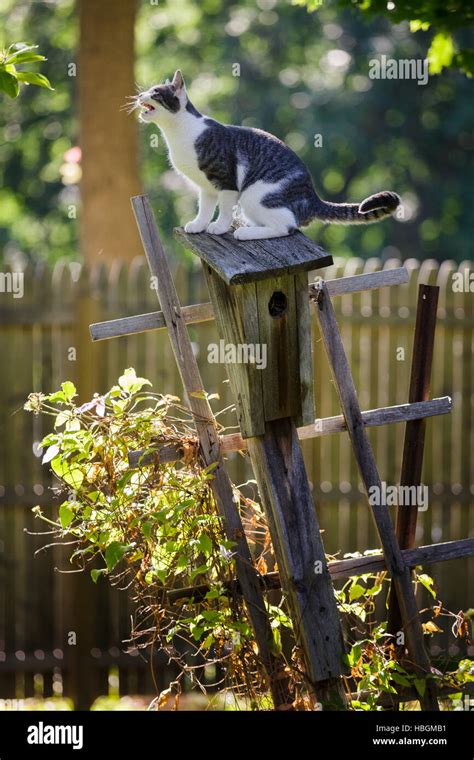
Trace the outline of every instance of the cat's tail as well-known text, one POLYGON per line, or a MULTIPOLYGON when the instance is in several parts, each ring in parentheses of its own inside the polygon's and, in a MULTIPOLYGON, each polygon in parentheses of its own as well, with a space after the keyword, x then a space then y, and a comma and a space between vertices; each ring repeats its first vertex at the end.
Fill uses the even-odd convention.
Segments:
POLYGON ((323 222, 337 224, 366 224, 375 222, 388 217, 394 213, 400 204, 400 198, 396 193, 389 191, 382 191, 367 198, 360 203, 334 203, 325 201, 319 198, 316 193, 312 206, 312 218, 323 222))

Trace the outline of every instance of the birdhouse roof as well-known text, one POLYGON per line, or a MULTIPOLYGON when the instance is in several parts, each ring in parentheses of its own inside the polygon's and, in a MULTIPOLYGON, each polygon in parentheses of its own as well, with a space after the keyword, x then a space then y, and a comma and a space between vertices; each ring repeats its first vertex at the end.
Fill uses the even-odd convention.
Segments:
POLYGON ((182 244, 196 254, 204 261, 229 285, 241 284, 326 267, 333 263, 332 256, 298 230, 286 237, 259 240, 237 241, 231 232, 218 236, 205 233, 189 234, 181 228, 175 230, 175 234, 182 244))

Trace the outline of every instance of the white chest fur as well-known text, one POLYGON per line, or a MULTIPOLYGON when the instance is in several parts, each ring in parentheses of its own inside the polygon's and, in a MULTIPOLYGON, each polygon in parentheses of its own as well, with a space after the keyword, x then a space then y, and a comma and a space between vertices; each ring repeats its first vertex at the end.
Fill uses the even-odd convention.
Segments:
POLYGON ((163 129, 169 152, 169 159, 176 171, 183 175, 194 184, 200 188, 216 191, 214 187, 209 181, 199 167, 196 151, 194 145, 196 140, 203 131, 207 128, 204 122, 206 117, 197 118, 191 114, 182 115, 184 117, 168 129, 163 129))

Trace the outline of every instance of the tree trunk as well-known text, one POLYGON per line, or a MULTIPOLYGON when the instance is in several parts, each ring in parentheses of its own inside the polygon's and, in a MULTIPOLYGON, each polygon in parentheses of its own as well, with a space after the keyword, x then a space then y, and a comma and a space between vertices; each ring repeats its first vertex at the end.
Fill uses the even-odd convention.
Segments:
POLYGON ((80 28, 80 40, 78 73, 79 81, 80 143, 82 149, 81 216, 81 250, 85 260, 90 263, 103 260, 107 262, 117 259, 129 260, 143 253, 131 210, 129 198, 141 192, 138 168, 137 124, 134 116, 129 116, 120 109, 128 95, 134 94, 134 31, 136 3, 132 0, 79 0, 80 28))

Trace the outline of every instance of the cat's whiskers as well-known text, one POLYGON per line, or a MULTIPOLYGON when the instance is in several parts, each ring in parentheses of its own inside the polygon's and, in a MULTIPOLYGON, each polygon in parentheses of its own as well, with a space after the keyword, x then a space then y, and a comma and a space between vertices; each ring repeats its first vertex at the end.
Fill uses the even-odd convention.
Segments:
POLYGON ((130 114, 135 110, 140 107, 138 95, 130 95, 126 96, 126 100, 131 102, 126 102, 120 107, 120 111, 124 111, 128 114, 130 114))

